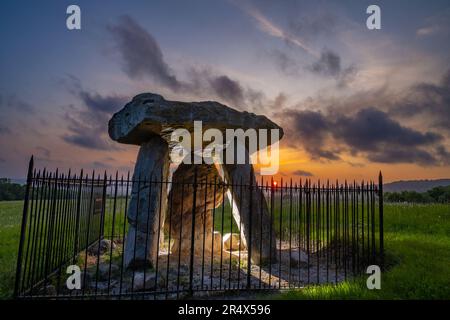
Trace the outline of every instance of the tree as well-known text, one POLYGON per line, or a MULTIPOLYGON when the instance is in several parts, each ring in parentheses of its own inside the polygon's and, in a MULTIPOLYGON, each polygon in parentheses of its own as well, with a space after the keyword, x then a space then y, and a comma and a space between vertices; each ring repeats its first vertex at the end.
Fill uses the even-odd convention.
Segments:
POLYGON ((0 179, 0 201, 22 200, 24 199, 26 186, 14 183, 11 183, 9 179, 2 179, 4 178, 0 179))

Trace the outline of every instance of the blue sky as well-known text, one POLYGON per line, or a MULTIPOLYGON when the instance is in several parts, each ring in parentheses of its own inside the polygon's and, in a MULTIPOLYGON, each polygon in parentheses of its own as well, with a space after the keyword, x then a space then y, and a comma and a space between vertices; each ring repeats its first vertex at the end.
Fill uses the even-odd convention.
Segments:
POLYGON ((38 1, 1 1, 0 30, 2 42, 0 51, 0 176, 21 177, 25 175, 27 159, 34 153, 39 167, 132 170, 137 147, 119 145, 109 140, 105 129, 110 115, 139 92, 156 92, 169 99, 186 100, 217 100, 238 109, 267 115, 282 125, 287 133, 282 145, 282 174, 291 175, 300 170, 309 172, 316 177, 343 177, 356 178, 373 177, 379 168, 392 180, 406 178, 434 178, 450 176, 449 152, 450 88, 446 77, 450 68, 450 6, 449 1, 353 1, 38 1), (376 3, 382 8, 382 30, 370 31, 365 27, 367 6, 376 3), (79 4, 82 14, 82 30, 66 30, 66 9, 69 4, 79 4), (357 129, 355 124, 365 124, 375 130, 357 129))

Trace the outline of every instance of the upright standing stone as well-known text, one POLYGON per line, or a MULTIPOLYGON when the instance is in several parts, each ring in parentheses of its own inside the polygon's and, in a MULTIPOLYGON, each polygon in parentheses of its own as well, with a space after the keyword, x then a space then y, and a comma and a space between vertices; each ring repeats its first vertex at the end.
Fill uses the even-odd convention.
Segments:
POLYGON ((209 261, 213 244, 217 248, 217 244, 213 243, 213 210, 222 203, 224 192, 223 184, 214 165, 204 164, 196 165, 182 163, 175 172, 172 179, 172 186, 168 200, 168 208, 164 226, 167 233, 170 233, 170 238, 173 245, 171 249, 171 255, 178 256, 184 261, 190 256, 192 235, 192 224, 194 221, 194 255, 201 260, 209 261), (194 173, 197 169, 196 203, 193 202, 194 188, 194 173), (193 220, 193 212, 196 218, 193 220))
POLYGON ((162 233, 161 229, 166 209, 167 189, 166 185, 162 185, 160 181, 167 181, 169 170, 168 144, 160 136, 154 136, 141 145, 138 155, 133 178, 132 192, 127 214, 129 226, 125 244, 125 253, 124 261, 126 266, 131 267, 153 266, 158 253, 158 240, 162 233))
POLYGON ((231 197, 234 203, 233 207, 239 208, 239 212, 233 211, 233 215, 237 223, 240 227, 241 237, 245 242, 245 247, 250 248, 249 243, 251 243, 251 259, 254 264, 263 265, 267 263, 276 261, 276 241, 271 219, 263 191, 258 187, 256 187, 256 179, 253 167, 249 160, 249 156, 247 152, 246 156, 246 164, 226 164, 222 165, 223 172, 225 180, 229 185, 229 189, 231 193, 231 197))

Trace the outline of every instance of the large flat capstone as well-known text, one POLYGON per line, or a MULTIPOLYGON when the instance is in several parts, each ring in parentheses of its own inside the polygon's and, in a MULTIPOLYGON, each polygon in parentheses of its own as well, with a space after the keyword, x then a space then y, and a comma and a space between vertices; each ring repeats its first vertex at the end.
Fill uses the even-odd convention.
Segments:
MULTIPOLYGON (((214 101, 192 102, 182 102, 165 100, 161 95, 150 93, 143 93, 136 96, 121 110, 113 115, 109 123, 109 134, 112 139, 121 143, 139 145, 149 140, 151 136, 158 135, 168 140, 172 131, 178 128, 182 128, 193 132, 194 121, 202 121, 203 131, 211 128, 220 130, 224 133, 226 129, 243 129, 244 131, 250 129, 280 129, 279 140, 283 135, 283 129, 270 120, 265 116, 247 112, 241 112, 227 106, 214 101)), ((269 140, 271 144, 277 142, 269 140)))

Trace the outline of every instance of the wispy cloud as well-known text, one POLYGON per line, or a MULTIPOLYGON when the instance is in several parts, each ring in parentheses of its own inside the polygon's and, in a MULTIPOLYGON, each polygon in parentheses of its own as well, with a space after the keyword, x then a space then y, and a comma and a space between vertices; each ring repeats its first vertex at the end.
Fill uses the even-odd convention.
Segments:
POLYGON ((315 57, 319 57, 319 54, 315 50, 304 43, 299 37, 288 32, 282 28, 271 21, 258 10, 254 7, 248 6, 241 6, 241 8, 255 20, 260 30, 269 35, 283 40, 290 44, 292 44, 303 49, 305 51, 311 55, 315 57))
POLYGON ((436 33, 440 30, 439 26, 435 25, 431 26, 429 26, 420 28, 416 31, 416 35, 420 37, 432 35, 436 33))
POLYGON ((416 35, 419 37, 425 37, 435 35, 439 33, 450 33, 450 9, 448 9, 426 19, 424 25, 416 30, 416 35))

